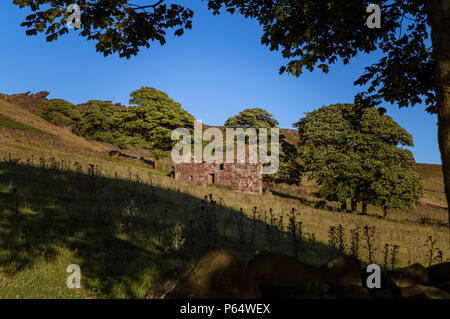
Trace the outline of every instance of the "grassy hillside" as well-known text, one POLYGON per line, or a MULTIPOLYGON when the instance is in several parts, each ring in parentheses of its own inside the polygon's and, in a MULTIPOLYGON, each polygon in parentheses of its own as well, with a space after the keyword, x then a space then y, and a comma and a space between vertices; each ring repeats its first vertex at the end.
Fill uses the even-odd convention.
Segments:
POLYGON ((374 244, 374 261, 381 265, 394 263, 397 268, 417 261, 425 265, 450 258, 446 220, 445 202, 442 198, 442 177, 438 166, 418 164, 416 169, 426 180, 426 196, 414 212, 393 211, 386 220, 378 217, 382 212, 372 206, 366 216, 339 212, 334 208, 335 203, 324 203, 314 196, 315 184, 307 181, 300 187, 283 185, 261 196, 240 194, 216 186, 204 187, 178 182, 167 176, 167 172, 156 170, 138 161, 122 158, 112 158, 107 154, 114 148, 107 144, 89 142, 49 123, 26 110, 0 99, 0 116, 6 119, 0 127, 0 298, 43 298, 142 298, 149 287, 179 265, 213 247, 225 247, 243 259, 248 259, 258 250, 281 250, 313 264, 322 264, 337 256, 349 253, 352 248, 357 248, 359 258, 364 262, 369 262, 368 240, 374 244), (82 273, 82 290, 71 290, 66 287, 66 267, 71 264, 80 264, 82 273), (392 246, 385 245, 399 245, 398 253, 392 254, 392 246), (360 244, 354 244, 357 236, 360 244))

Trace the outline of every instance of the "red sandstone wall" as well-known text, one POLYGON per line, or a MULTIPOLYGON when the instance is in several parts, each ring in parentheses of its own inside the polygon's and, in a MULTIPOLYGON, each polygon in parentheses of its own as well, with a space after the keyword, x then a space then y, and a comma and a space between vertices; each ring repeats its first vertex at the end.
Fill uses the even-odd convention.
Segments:
POLYGON ((231 187, 233 190, 244 193, 257 194, 262 194, 262 183, 261 164, 235 163, 223 163, 223 170, 220 170, 220 163, 182 163, 176 165, 175 174, 175 179, 188 182, 199 183, 205 186, 211 183, 210 174, 214 174, 215 183, 218 184, 231 187))

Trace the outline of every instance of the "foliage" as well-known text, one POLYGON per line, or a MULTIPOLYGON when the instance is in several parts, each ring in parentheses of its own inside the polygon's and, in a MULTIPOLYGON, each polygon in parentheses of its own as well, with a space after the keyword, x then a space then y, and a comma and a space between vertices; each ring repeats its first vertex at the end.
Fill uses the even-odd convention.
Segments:
MULTIPOLYGON (((278 173, 271 175, 264 175, 264 181, 272 183, 276 183, 299 184, 301 180, 300 173, 301 167, 297 160, 298 160, 298 156, 296 147, 286 141, 286 137, 280 132, 279 166, 278 173)), ((225 123, 225 127, 236 128, 267 128, 270 136, 270 129, 275 127, 279 124, 277 120, 273 118, 271 114, 260 108, 249 108, 244 110, 237 115, 228 119, 225 123)), ((270 145, 268 145, 268 149, 270 149, 270 145)), ((271 142, 268 139, 268 144, 271 142)))
POLYGON ((423 195, 423 182, 419 175, 412 170, 399 166, 391 166, 380 168, 380 174, 377 180, 372 183, 369 190, 372 191, 372 202, 387 209, 388 208, 402 209, 404 210, 413 209, 415 205, 423 195))
MULTIPOLYGON (((264 28, 262 42, 272 50, 281 50, 283 57, 292 60, 280 69, 281 73, 286 71, 296 76, 300 75, 305 68, 311 72, 316 66, 325 72, 329 71, 329 66, 341 58, 345 65, 359 52, 367 53, 381 50, 384 55, 378 63, 366 68, 366 73, 354 83, 364 85, 370 82, 368 93, 378 92, 371 96, 360 95, 360 97, 377 103, 382 99, 405 106, 421 103, 424 95, 430 111, 437 111, 433 108, 434 98, 434 61, 432 50, 428 47, 431 1, 422 2, 410 0, 393 4, 388 0, 383 0, 376 3, 382 8, 382 28, 371 30, 367 28, 365 22, 369 14, 366 10, 370 2, 360 0, 342 1, 338 0, 326 1, 309 0, 307 1, 285 0, 282 6, 273 1, 257 0, 208 0, 208 7, 217 15, 223 5, 231 13, 238 11, 246 17, 255 18, 264 28)), ((105 56, 117 52, 122 57, 129 57, 138 53, 140 47, 150 47, 149 41, 157 41, 161 44, 165 43, 166 30, 176 28, 175 35, 179 36, 192 27, 193 11, 178 4, 165 5, 162 1, 142 6, 130 4, 128 0, 120 2, 85 0, 79 2, 81 9, 81 35, 89 40, 95 40, 97 51, 102 52, 105 56)), ((62 0, 57 3, 49 0, 14 0, 15 4, 21 7, 29 7, 33 12, 21 25, 27 28, 26 34, 33 35, 45 32, 48 41, 52 41, 69 32, 65 21, 69 15, 66 10, 73 0, 62 0), (50 8, 44 10, 39 7, 45 4, 53 4, 50 8)))
MULTIPOLYGON (((153 4, 140 6, 130 3, 130 0, 112 1, 81 0, 77 2, 81 10, 81 29, 80 36, 96 41, 96 49, 106 56, 117 52, 119 56, 128 58, 138 53, 141 46, 149 47, 151 41, 158 41, 161 45, 165 44, 166 31, 175 28, 174 35, 181 36, 185 29, 191 29, 193 12, 189 9, 176 4, 165 5, 160 0, 153 4)), ((27 28, 26 35, 36 35, 40 33, 45 33, 47 41, 52 42, 68 32, 67 19, 71 13, 66 12, 68 6, 75 2, 71 0, 62 0, 58 1, 48 0, 14 0, 14 3, 22 8, 27 7, 33 11, 21 25, 27 28)))
POLYGON ((323 107, 310 113, 294 125, 299 128, 299 136, 300 156, 304 163, 308 176, 316 180, 320 186, 319 195, 329 200, 345 203, 349 199, 382 206, 388 208, 412 208, 414 204, 423 195, 423 188, 421 178, 413 171, 414 159, 410 151, 399 146, 413 146, 412 136, 389 117, 375 108, 362 108, 352 104, 338 104, 323 107))
MULTIPOLYGON (((264 28, 262 43, 272 50, 281 50, 283 57, 291 61, 280 69, 280 74, 286 71, 299 77, 305 68, 311 72, 316 67, 327 73, 330 65, 341 59, 345 65, 359 52, 370 53, 380 49, 384 54, 378 62, 366 68, 366 72, 354 83, 362 86, 370 84, 367 92, 359 95, 359 99, 378 104, 383 99, 391 103, 398 102, 401 107, 422 103, 424 97, 430 111, 435 112, 434 77, 434 59, 432 49, 428 46, 431 5, 431 1, 420 2, 411 0, 392 4, 390 0, 384 0, 377 2, 382 11, 382 28, 369 30, 365 22, 369 15, 366 8, 371 2, 359 0, 343 1, 338 0, 328 1, 309 0, 300 2, 296 0, 285 0, 282 6, 273 1, 257 0, 208 0, 208 7, 217 15, 223 6, 231 13, 238 11, 246 17, 255 18, 264 28)), ((138 53, 141 46, 149 47, 149 41, 157 41, 161 44, 165 43, 166 30, 176 28, 175 35, 179 36, 192 27, 193 11, 178 4, 165 5, 163 1, 141 6, 132 4, 127 0, 119 2, 84 0, 79 2, 81 9, 81 36, 97 41, 96 50, 106 55, 118 52, 121 57, 129 57, 138 53)), ((26 34, 33 35, 45 32, 48 41, 52 41, 69 32, 65 22, 69 15, 66 10, 73 0, 62 0, 57 3, 49 0, 14 0, 15 4, 21 7, 29 7, 33 12, 21 25, 27 28, 26 34), (39 7, 45 4, 52 4, 50 8, 44 10, 39 7)))
MULTIPOLYGON (((332 0, 328 1, 314 0, 299 1, 295 0, 276 1, 256 0, 208 0, 208 5, 214 14, 219 14, 223 6, 231 14, 237 11, 246 17, 256 19, 263 28, 262 42, 272 50, 280 50, 283 57, 289 61, 287 65, 281 67, 280 73, 287 72, 298 77, 305 70, 312 71, 317 67, 327 74, 330 65, 340 61, 347 65, 359 53, 377 53, 379 60, 375 63, 366 67, 364 73, 353 83, 364 88, 355 97, 355 103, 371 107, 378 105, 384 101, 403 107, 424 103, 428 112, 438 114, 438 141, 442 159, 447 202, 450 206, 450 118, 449 79, 450 67, 448 54, 450 39, 448 31, 448 22, 450 18, 450 8, 447 0, 423 1, 411 0, 403 1, 381 0, 376 2, 381 12, 381 27, 369 29, 367 23, 371 13, 368 7, 372 5, 371 1, 359 0, 332 0)), ((448 215, 450 226, 450 211, 448 215)))
POLYGON ((167 156, 167 152, 157 149, 150 151, 150 156, 156 160, 158 160, 162 158, 167 156))
POLYGON ((267 128, 269 129, 275 127, 279 124, 277 120, 274 119, 271 114, 264 110, 260 108, 249 108, 244 110, 237 115, 229 118, 225 123, 225 127, 229 127, 236 128, 240 127, 243 128, 251 128, 249 127, 258 128, 267 128))
POLYGON ((140 147, 154 150, 152 155, 159 158, 164 157, 167 151, 171 149, 174 142, 171 139, 172 130, 181 127, 193 131, 194 117, 183 109, 180 104, 169 98, 167 94, 152 88, 144 87, 131 93, 130 103, 134 104, 128 108, 121 109, 108 101, 92 100, 78 107, 64 100, 51 100, 46 103, 41 114, 43 118, 53 124, 60 126, 71 126, 74 133, 80 135, 89 140, 95 140, 110 143, 121 148, 140 147))
POLYGON ((109 102, 93 100, 86 103, 86 108, 79 124, 81 136, 91 140, 96 140, 108 143, 115 144, 117 139, 119 136, 119 124, 117 120, 117 116, 120 111, 117 106, 109 102))
POLYGON ((278 172, 274 175, 265 175, 265 179, 270 182, 277 183, 284 183, 294 185, 299 185, 301 181, 302 166, 299 162, 299 156, 297 148, 293 145, 286 141, 283 135, 280 139, 280 150, 279 167, 278 172))
MULTIPOLYGON (((381 56, 378 62, 365 68, 365 72, 353 84, 368 88, 355 96, 355 103, 371 106, 380 104, 383 100, 392 104, 397 103, 401 107, 425 103, 429 113, 438 113, 438 136, 443 165, 447 201, 450 202, 450 187, 449 164, 450 158, 449 127, 450 119, 448 91, 449 81, 448 45, 449 41, 447 29, 450 10, 445 0, 427 1, 408 0, 404 1, 381 0, 377 2, 382 12, 382 28, 369 29, 366 22, 370 14, 367 9, 371 2, 364 0, 332 0, 328 1, 314 0, 299 1, 295 0, 272 1, 262 0, 207 0, 208 8, 218 15, 223 6, 230 13, 238 12, 248 18, 255 18, 263 28, 262 43, 272 50, 281 50, 282 56, 290 62, 281 68, 280 73, 286 72, 299 77, 305 68, 311 72, 316 67, 327 73, 330 65, 340 60, 346 65, 359 53, 381 52, 381 56), (430 30, 432 35, 430 44, 430 30)), ((96 50, 106 55, 118 52, 122 58, 137 54, 141 46, 149 47, 149 41, 165 42, 165 30, 176 27, 175 36, 179 36, 192 27, 193 11, 176 4, 167 5, 160 0, 153 4, 141 6, 129 3, 129 0, 111 1, 82 0, 78 2, 82 11, 81 36, 97 41, 96 50)), ((29 7, 33 12, 21 25, 28 28, 26 34, 33 35, 45 32, 49 42, 68 32, 66 21, 69 14, 65 10, 72 0, 13 0, 20 8, 29 7), (40 10, 40 5, 53 4, 46 10, 40 10)))
POLYGON ((180 104, 171 99, 166 93, 157 90, 153 88, 144 87, 131 93, 130 104, 133 105, 118 114, 118 120, 120 124, 120 132, 122 135, 117 142, 123 146, 128 145, 132 145, 150 149, 159 149, 165 151, 170 151, 175 142, 171 140, 171 134, 174 129, 179 128, 185 128, 193 132, 194 121, 194 117, 182 108, 180 104))
POLYGON ((287 72, 295 76, 300 76, 305 68, 311 72, 316 67, 327 73, 330 65, 335 63, 339 58, 345 65, 360 52, 369 53, 379 50, 384 54, 378 62, 366 68, 366 71, 354 84, 364 86, 368 84, 368 91, 357 96, 359 101, 365 101, 369 105, 377 104, 384 100, 392 103, 396 102, 402 107, 424 102, 429 106, 428 110, 435 113, 434 74, 434 59, 433 52, 428 43, 431 6, 431 1, 397 1, 383 0, 377 2, 382 12, 382 27, 378 29, 369 29, 365 23, 370 14, 366 9, 372 2, 359 0, 342 1, 338 0, 328 1, 309 0, 305 1, 285 0, 281 6, 278 2, 261 0, 254 1, 242 0, 208 0, 208 6, 215 14, 219 14, 221 7, 225 6, 230 13, 237 11, 246 17, 255 18, 264 28, 262 43, 272 50, 281 50, 283 57, 290 60, 286 66, 281 67, 280 73, 287 72))
POLYGON ((44 119, 53 124, 62 127, 66 127, 70 126, 72 128, 72 132, 76 134, 80 134, 79 125, 80 120, 82 115, 81 110, 71 103, 62 99, 54 99, 47 101, 44 105, 40 115, 44 119))

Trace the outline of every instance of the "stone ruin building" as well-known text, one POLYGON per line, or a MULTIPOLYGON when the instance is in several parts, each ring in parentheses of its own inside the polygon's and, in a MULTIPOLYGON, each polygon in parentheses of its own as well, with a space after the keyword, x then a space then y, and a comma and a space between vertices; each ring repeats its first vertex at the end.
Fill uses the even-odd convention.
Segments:
MULTIPOLYGON (((248 194, 256 194, 261 195, 263 183, 262 180, 262 163, 258 160, 253 162, 249 161, 249 157, 247 155, 245 162, 241 163, 235 160, 233 163, 208 162, 198 163, 193 163, 195 162, 175 164, 175 179, 182 181, 196 183, 205 186, 212 184, 216 184, 230 187, 235 191, 248 194)), ((192 159, 192 154, 187 155, 192 159)))

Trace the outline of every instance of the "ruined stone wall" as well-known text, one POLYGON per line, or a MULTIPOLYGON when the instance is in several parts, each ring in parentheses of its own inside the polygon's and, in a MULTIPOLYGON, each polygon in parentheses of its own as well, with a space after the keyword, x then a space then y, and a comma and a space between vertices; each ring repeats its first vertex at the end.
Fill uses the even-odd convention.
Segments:
MULTIPOLYGON (((245 193, 258 194, 262 194, 262 176, 261 172, 262 164, 242 164, 236 163, 234 164, 225 164, 224 176, 222 177, 225 181, 224 185, 230 186, 235 190, 239 192, 245 193)), ((223 183, 220 180, 219 183, 223 183)))
POLYGON ((261 170, 262 166, 260 163, 256 164, 242 163, 181 163, 176 165, 175 172, 175 179, 187 182, 199 183, 204 186, 214 183, 230 187, 234 190, 242 193, 257 194, 262 194, 262 177, 261 170))

